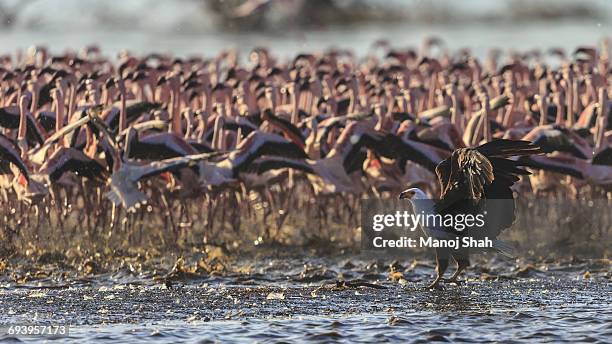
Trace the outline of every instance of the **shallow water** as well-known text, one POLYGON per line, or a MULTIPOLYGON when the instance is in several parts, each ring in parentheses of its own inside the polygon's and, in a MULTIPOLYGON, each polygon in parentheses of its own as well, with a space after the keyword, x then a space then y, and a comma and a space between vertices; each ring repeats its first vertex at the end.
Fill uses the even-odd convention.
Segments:
MULTIPOLYGON (((581 45, 593 45, 612 32, 612 3, 604 0, 575 1, 561 0, 532 2, 541 6, 552 3, 562 8, 564 4, 594 6, 599 17, 537 18, 518 20, 510 18, 510 8, 521 2, 503 1, 467 0, 460 3, 450 0, 431 1, 432 9, 426 10, 428 3, 417 0, 395 0, 390 3, 403 13, 422 13, 433 21, 417 18, 388 22, 376 22, 354 26, 328 25, 311 28, 286 27, 289 23, 259 31, 228 32, 215 28, 214 22, 197 1, 174 1, 164 2, 148 0, 109 3, 103 0, 65 0, 60 8, 57 1, 43 0, 31 3, 11 29, 0 29, 1 51, 6 53, 40 44, 47 46, 55 53, 68 49, 77 49, 93 43, 100 45, 107 56, 116 56, 117 52, 126 49, 136 53, 165 52, 180 56, 195 55, 213 56, 223 49, 238 48, 244 55, 254 47, 263 46, 269 48, 276 56, 289 57, 297 53, 319 51, 332 47, 347 48, 362 56, 369 51, 373 42, 381 38, 388 39, 395 47, 420 46, 423 38, 434 35, 442 38, 450 49, 469 47, 477 56, 484 56, 490 47, 512 50, 545 49, 552 47, 571 49, 581 45), (451 18, 444 17, 446 10, 451 18)), ((372 0, 368 3, 378 4, 376 0, 372 0)))
POLYGON ((80 48, 92 43, 99 43, 106 55, 113 56, 121 50, 128 49, 134 53, 165 52, 180 56, 202 55, 213 56, 224 49, 237 48, 244 54, 256 47, 265 46, 277 56, 287 58, 301 52, 322 51, 331 47, 351 49, 361 57, 368 52, 373 42, 382 38, 388 39, 394 46, 401 47, 411 46, 418 47, 424 38, 433 35, 443 38, 451 49, 469 47, 476 56, 485 56, 489 48, 521 51, 544 47, 559 47, 571 50, 580 45, 593 45, 612 31, 612 25, 595 21, 568 21, 554 26, 543 23, 504 24, 493 27, 489 24, 419 26, 410 24, 361 26, 353 28, 323 29, 305 32, 273 33, 248 33, 237 35, 225 33, 196 33, 150 32, 134 31, 130 32, 101 30, 61 32, 30 30, 14 30, 3 34, 3 52, 10 52, 16 49, 42 44, 50 47, 53 52, 60 52, 70 48, 80 48))
MULTIPOLYGON (((314 258, 308 261, 297 259, 267 259, 256 263, 251 272, 220 275, 176 275, 166 278, 168 285, 147 277, 113 274, 61 282, 45 280, 22 284, 10 282, 0 283, 0 307, 4 310, 0 325, 28 323, 48 324, 61 322, 71 324, 70 336, 61 340, 77 343, 94 340, 113 342, 296 342, 361 342, 382 341, 423 342, 432 340, 464 342, 606 342, 612 334, 611 284, 612 268, 608 260, 573 260, 533 264, 494 259, 474 266, 466 275, 467 280, 459 284, 444 284, 442 290, 427 290, 423 288, 431 278, 431 261, 394 262, 390 263, 345 258, 339 259, 314 258)), ((21 341, 34 341, 38 339, 20 337, 21 341)), ((5 335, 4 340, 14 339, 5 335)))
POLYGON ((75 328, 68 341, 76 342, 87 340, 149 342, 170 343, 183 340, 196 343, 229 342, 324 342, 336 341, 353 342, 400 342, 422 343, 433 341, 448 341, 477 343, 494 341, 505 342, 605 342, 612 333, 612 327, 601 320, 591 320, 600 313, 597 308, 575 307, 556 312, 527 309, 517 310, 502 310, 482 313, 474 312, 467 314, 443 314, 428 312, 399 311, 392 313, 375 313, 362 316, 299 316, 291 318, 281 319, 230 321, 193 322, 189 324, 182 322, 165 322, 146 325, 109 325, 75 328))

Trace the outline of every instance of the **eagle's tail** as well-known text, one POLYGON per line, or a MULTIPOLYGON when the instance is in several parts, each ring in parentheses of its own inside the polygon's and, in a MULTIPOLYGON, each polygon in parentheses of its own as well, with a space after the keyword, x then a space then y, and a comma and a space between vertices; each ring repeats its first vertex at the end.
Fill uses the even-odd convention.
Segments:
POLYGON ((493 242, 493 246, 492 246, 494 250, 509 258, 515 258, 515 249, 509 244, 503 241, 499 240, 494 240, 493 242))

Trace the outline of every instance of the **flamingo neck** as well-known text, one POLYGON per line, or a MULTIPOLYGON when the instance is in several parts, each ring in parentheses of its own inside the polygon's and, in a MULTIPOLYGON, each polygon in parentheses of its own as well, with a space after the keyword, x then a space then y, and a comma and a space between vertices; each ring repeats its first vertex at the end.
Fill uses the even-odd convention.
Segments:
POLYGON ((89 158, 94 159, 97 148, 97 143, 92 131, 88 125, 86 128, 86 146, 85 153, 89 158))
POLYGON ((315 149, 317 141, 318 129, 318 123, 316 117, 317 116, 313 116, 311 120, 311 132, 308 139, 306 141, 306 152, 312 159, 315 155, 315 149))
MULTIPOLYGON (((74 114, 76 106, 76 98, 77 96, 76 91, 76 87, 73 82, 72 84, 71 82, 70 89, 69 108, 68 112, 68 116, 71 117, 74 114)), ((72 118, 69 118, 69 119, 70 120, 72 118)))
POLYGON ((490 109, 489 108, 489 102, 487 98, 485 101, 483 115, 482 113, 483 119, 482 125, 483 131, 483 138, 484 138, 486 142, 488 142, 492 141, 492 135, 490 127, 489 116, 490 109))
POLYGON ((223 117, 219 114, 216 119, 215 119, 213 131, 212 148, 216 150, 222 150, 223 132, 223 117))
POLYGON ((431 108, 435 107, 435 94, 437 83, 438 76, 437 72, 433 72, 430 79, 430 84, 427 102, 427 108, 431 108))
POLYGON ((138 89, 139 101, 144 102, 146 101, 145 84, 145 82, 141 80, 137 83, 138 87, 138 89))
POLYGON ((56 132, 60 131, 63 128, 65 115, 64 100, 63 96, 60 94, 58 94, 55 99, 56 124, 56 132))
POLYGON ((349 95, 349 103, 347 111, 347 114, 351 114, 354 113, 355 106, 356 100, 356 95, 354 91, 355 90, 350 90, 349 95))
POLYGON ((238 129, 236 133, 235 145, 234 149, 238 147, 242 142, 243 141, 242 128, 240 127, 238 127, 238 129))
POLYGON ((563 123, 563 119, 565 118, 565 108, 563 102, 563 95, 562 91, 560 91, 558 101, 556 101, 557 112, 556 117, 555 124, 560 125, 563 123))
POLYGON ((546 100, 546 96, 544 93, 541 98, 539 102, 540 112, 540 118, 539 125, 542 126, 547 124, 547 107, 548 105, 546 100))
POLYGON ((101 104, 106 105, 110 104, 109 103, 110 97, 110 91, 107 87, 103 87, 101 99, 101 104))
POLYGON ((195 119, 191 110, 192 109, 187 109, 185 113, 186 126, 186 130, 184 136, 187 139, 191 137, 193 133, 194 129, 194 125, 195 119))
POLYGON ((174 134, 181 136, 182 132, 181 124, 180 111, 179 107, 180 103, 180 99, 179 88, 175 85, 171 85, 170 97, 171 115, 172 120, 171 125, 171 129, 174 134))
POLYGON ((39 88, 35 82, 32 87, 32 92, 31 90, 32 96, 30 107, 30 113, 34 114, 36 113, 39 95, 39 88))
POLYGON ((18 131, 18 135, 17 137, 19 141, 25 140, 27 131, 27 98, 25 95, 20 97, 19 102, 19 107, 20 117, 18 131))
POLYGON ((121 97, 120 101, 121 103, 120 107, 119 122, 119 132, 123 132, 127 126, 126 102, 126 93, 125 86, 121 80, 119 83, 120 98, 121 97))
POLYGON ((605 130, 606 132, 608 118, 607 91, 604 87, 599 89, 599 105, 597 123, 598 129, 596 135, 595 147, 598 151, 604 144, 605 138, 605 130))
POLYGON ((295 85, 294 93, 293 94, 291 98, 292 104, 293 105, 292 109, 291 122, 292 124, 297 125, 299 121, 299 109, 300 93, 298 89, 299 85, 295 85))
POLYGON ((452 109, 451 122, 455 127, 458 131, 459 133, 463 134, 464 129, 463 127, 462 118, 459 112, 459 109, 457 97, 455 92, 454 91, 451 97, 452 109))
POLYGON ((568 97, 568 101, 567 124, 570 127, 574 125, 574 117, 576 112, 577 112, 576 108, 578 99, 577 99, 577 80, 573 79, 570 79, 568 97))

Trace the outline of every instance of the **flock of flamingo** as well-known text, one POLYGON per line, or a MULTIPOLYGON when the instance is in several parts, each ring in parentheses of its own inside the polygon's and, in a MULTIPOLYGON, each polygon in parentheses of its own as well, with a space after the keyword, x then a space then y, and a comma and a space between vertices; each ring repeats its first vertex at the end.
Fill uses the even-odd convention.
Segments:
POLYGON ((456 148, 470 147, 499 138, 528 140, 540 145, 546 154, 520 158, 520 163, 535 172, 516 185, 516 193, 543 197, 587 197, 612 198, 612 145, 610 45, 606 39, 597 47, 581 47, 569 53, 561 49, 520 53, 491 50, 482 61, 467 50, 449 51, 440 39, 428 38, 419 49, 396 49, 384 40, 376 42, 362 59, 345 50, 332 50, 318 54, 301 54, 291 59, 278 59, 263 48, 254 49, 242 65, 235 51, 225 51, 213 58, 180 58, 156 53, 141 57, 124 52, 115 61, 104 57, 97 46, 53 56, 43 47, 35 47, 22 54, 0 56, 0 186, 5 222, 17 212, 22 225, 60 224, 73 212, 80 212, 83 226, 115 226, 123 219, 143 220, 145 214, 156 213, 172 228, 201 216, 209 227, 215 217, 234 224, 258 202, 266 204, 267 214, 281 222, 289 214, 313 209, 324 217, 344 213, 350 222, 361 197, 395 197, 408 186, 416 186, 436 196, 438 187, 433 169, 456 148))

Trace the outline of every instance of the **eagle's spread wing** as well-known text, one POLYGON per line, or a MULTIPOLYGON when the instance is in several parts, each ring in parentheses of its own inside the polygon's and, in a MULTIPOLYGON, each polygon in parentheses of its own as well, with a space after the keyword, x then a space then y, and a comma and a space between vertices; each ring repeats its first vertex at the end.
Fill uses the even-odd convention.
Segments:
POLYGON ((515 209, 512 185, 519 180, 519 175, 526 175, 530 173, 518 167, 518 163, 507 158, 515 156, 522 156, 541 153, 541 148, 526 141, 496 140, 474 148, 466 148, 455 150, 452 155, 437 166, 436 171, 441 187, 441 196, 435 207, 437 212, 441 214, 474 214, 486 212, 486 224, 487 230, 482 232, 483 236, 495 237, 504 229, 509 227, 515 219, 515 209))
POLYGON ((443 161, 436 167, 436 171, 441 187, 441 194, 440 201, 436 205, 436 210, 441 213, 454 204, 458 202, 467 200, 476 201, 484 197, 485 190, 485 186, 489 185, 494 181, 493 167, 488 159, 476 149, 464 148, 453 151, 451 156, 443 161))

